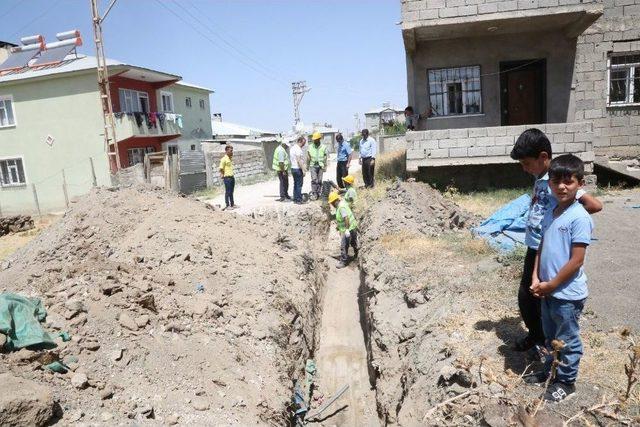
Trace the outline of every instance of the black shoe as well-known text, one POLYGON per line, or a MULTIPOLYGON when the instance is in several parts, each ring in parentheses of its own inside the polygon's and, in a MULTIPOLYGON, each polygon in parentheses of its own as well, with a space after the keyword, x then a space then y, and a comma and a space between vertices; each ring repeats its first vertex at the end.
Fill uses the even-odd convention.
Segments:
POLYGON ((288 195, 284 197, 286 198, 284 199, 288 200, 292 200, 292 198, 288 195))
POLYGON ((533 384, 542 385, 547 381, 548 377, 548 373, 541 371, 537 371, 539 372, 534 372, 523 376, 523 381, 528 384, 533 384))
POLYGON ((534 338, 529 335, 528 335, 523 338, 522 338, 515 342, 514 349, 516 351, 523 352, 528 350, 535 346, 536 342, 535 342, 534 338))
POLYGON ((278 202, 282 202, 286 199, 284 198, 282 198, 282 197, 275 200, 278 202))
POLYGON ((562 382, 558 381, 555 381, 548 387, 546 391, 544 396, 544 400, 547 401, 558 403, 570 397, 575 394, 575 385, 562 382))

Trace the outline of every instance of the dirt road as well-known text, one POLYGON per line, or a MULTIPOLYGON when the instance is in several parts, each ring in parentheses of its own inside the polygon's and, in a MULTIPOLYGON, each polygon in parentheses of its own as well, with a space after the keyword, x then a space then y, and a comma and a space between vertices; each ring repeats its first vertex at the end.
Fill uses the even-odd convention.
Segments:
POLYGON ((354 426, 372 426, 379 425, 376 410, 375 394, 370 388, 364 339, 360 323, 360 313, 358 303, 358 292, 360 280, 358 267, 353 264, 346 268, 338 270, 332 265, 329 274, 326 288, 320 334, 320 346, 316 358, 322 393, 326 399, 345 384, 349 384, 349 390, 327 411, 326 415, 336 413, 325 420, 325 425, 354 426))
POLYGON ((616 194, 603 196, 604 210, 593 216, 595 224, 594 240, 587 253, 586 269, 589 280, 590 295, 586 308, 593 310, 596 316, 595 323, 604 328, 610 328, 618 326, 629 326, 640 333, 640 312, 637 307, 640 290, 638 259, 638 250, 640 239, 640 190, 631 190, 616 194))
MULTIPOLYGON (((279 198, 279 182, 276 176, 274 179, 244 186, 240 185, 235 187, 234 196, 234 201, 240 207, 235 212, 240 214, 249 215, 253 212, 276 207, 284 211, 294 210, 298 210, 302 207, 291 202, 278 202, 275 200, 279 198)), ((329 163, 326 172, 323 177, 324 180, 336 181, 336 157, 335 154, 329 156, 329 163)), ((224 206, 224 191, 215 198, 204 201, 212 206, 224 206)), ((303 182, 302 193, 308 193, 311 191, 311 181, 310 174, 306 174, 303 182)), ((361 169, 356 158, 354 159, 349 170, 350 173, 354 173, 361 169)), ((293 179, 290 174, 289 181, 289 195, 293 196, 293 179)))

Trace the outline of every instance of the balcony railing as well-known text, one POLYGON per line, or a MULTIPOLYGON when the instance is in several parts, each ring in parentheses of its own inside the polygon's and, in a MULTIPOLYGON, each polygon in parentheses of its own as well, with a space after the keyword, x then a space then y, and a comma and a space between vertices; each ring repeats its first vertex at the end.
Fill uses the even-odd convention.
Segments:
POLYGON ((182 116, 178 114, 166 113, 144 113, 140 112, 130 113, 119 112, 114 114, 115 129, 117 140, 120 141, 132 137, 176 136, 181 136, 182 120, 182 116))

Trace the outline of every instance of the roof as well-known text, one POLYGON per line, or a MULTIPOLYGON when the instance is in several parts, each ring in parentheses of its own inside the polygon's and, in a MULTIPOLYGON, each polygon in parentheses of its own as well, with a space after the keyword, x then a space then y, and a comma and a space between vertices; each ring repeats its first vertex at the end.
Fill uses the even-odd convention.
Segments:
POLYGON ((391 106, 387 107, 380 107, 376 109, 371 110, 365 113, 365 115, 374 114, 379 114, 385 111, 393 111, 397 113, 403 113, 405 109, 398 109, 398 108, 394 106, 391 106))
POLYGON ((271 135, 275 135, 279 133, 275 132, 272 132, 228 122, 223 122, 216 120, 212 120, 212 135, 229 136, 245 136, 247 137, 252 136, 271 135))
MULTIPOLYGON (((33 78, 46 77, 68 73, 91 70, 97 68, 97 62, 96 57, 92 56, 71 54, 67 56, 64 60, 59 63, 41 67, 35 68, 24 67, 21 69, 9 72, 0 76, 0 83, 24 80, 33 78)), ((134 70, 148 75, 152 78, 161 78, 165 80, 173 79, 178 80, 182 78, 177 75, 162 72, 139 66, 128 64, 112 59, 106 59, 107 66, 111 69, 115 68, 127 70, 134 70)), ((118 75, 128 78, 127 74, 131 71, 127 71, 118 75)))
POLYGON ((216 92, 215 91, 211 89, 204 87, 181 81, 174 83, 177 85, 188 87, 200 90, 205 91, 212 93, 216 92))
POLYGON ((16 47, 17 45, 13 43, 0 40, 0 48, 5 48, 16 47))

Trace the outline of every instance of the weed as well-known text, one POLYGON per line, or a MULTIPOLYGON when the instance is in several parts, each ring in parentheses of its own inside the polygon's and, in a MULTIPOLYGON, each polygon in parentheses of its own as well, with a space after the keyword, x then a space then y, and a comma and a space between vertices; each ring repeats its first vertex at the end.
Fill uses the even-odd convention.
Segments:
POLYGON ((628 348, 630 354, 628 356, 630 361, 624 365, 625 370, 625 374, 627 377, 627 385, 625 395, 625 400, 628 400, 631 394, 631 392, 636 383, 638 382, 640 373, 640 345, 636 345, 635 340, 630 336, 630 344, 628 348))

